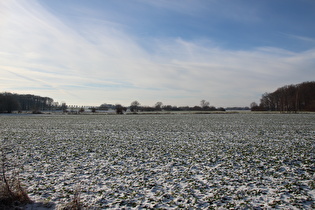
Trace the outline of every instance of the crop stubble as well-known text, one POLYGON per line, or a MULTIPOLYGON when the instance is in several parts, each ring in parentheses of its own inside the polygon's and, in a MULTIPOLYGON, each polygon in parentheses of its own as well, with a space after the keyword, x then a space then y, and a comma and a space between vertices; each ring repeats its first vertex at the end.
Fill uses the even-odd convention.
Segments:
POLYGON ((176 207, 193 208, 222 208, 245 207, 272 208, 277 207, 314 209, 315 191, 315 114, 211 114, 209 115, 68 115, 53 115, 1 116, 1 139, 17 145, 19 155, 14 157, 22 164, 23 168, 21 175, 22 181, 27 187, 30 197, 34 200, 48 200, 57 204, 69 201, 76 187, 80 185, 82 201, 93 207, 100 208, 172 208, 176 207))

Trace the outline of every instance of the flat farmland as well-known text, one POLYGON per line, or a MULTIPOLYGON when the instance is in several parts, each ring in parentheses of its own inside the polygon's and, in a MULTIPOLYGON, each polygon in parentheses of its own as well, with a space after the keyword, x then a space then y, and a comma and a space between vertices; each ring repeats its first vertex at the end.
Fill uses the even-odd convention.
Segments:
POLYGON ((70 201, 76 189, 80 190, 81 201, 91 208, 100 209, 109 208, 113 209, 170 208, 252 208, 263 209, 268 208, 315 209, 315 114, 184 114, 180 115, 11 115, 0 115, 1 143, 13 145, 14 150, 9 154, 10 158, 20 169, 20 178, 32 200, 39 202, 52 202, 57 206, 70 201))

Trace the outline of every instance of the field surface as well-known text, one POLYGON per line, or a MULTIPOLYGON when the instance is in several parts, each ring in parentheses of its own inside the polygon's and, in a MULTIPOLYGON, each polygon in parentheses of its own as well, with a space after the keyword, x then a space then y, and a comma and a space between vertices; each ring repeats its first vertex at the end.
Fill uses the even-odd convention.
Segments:
POLYGON ((52 202, 57 206, 70 201, 76 189, 80 190, 81 201, 91 208, 99 209, 144 208, 243 208, 269 209, 274 208, 297 209, 315 209, 315 114, 209 114, 207 115, 48 115, 0 116, 1 143, 13 145, 14 151, 8 154, 21 170, 20 177, 28 192, 31 199, 37 202, 52 202))

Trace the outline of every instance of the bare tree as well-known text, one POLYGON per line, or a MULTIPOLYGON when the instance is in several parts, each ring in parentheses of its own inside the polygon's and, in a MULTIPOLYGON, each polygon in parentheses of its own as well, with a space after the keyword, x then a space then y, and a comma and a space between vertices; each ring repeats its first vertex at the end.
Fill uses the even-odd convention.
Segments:
POLYGON ((210 103, 205 100, 201 100, 200 104, 202 109, 207 109, 209 107, 210 103))
POLYGON ((130 110, 133 112, 137 112, 139 109, 140 103, 137 101, 133 101, 130 106, 130 110))
POLYGON ((161 111, 162 109, 163 103, 162 102, 158 102, 155 104, 155 108, 157 111, 161 111))
POLYGON ((262 110, 266 110, 286 112, 307 111, 315 111, 315 81, 311 82, 305 82, 300 84, 292 85, 287 85, 279 88, 271 93, 265 93, 262 95, 261 102, 259 106, 262 110))

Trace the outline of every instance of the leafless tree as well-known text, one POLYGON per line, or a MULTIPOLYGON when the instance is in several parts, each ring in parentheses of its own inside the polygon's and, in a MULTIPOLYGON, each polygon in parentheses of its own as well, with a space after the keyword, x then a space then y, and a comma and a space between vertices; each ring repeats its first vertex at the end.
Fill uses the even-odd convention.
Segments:
POLYGON ((133 112, 137 112, 139 109, 140 103, 137 101, 133 101, 130 106, 130 110, 133 112))
POLYGON ((210 103, 209 102, 205 100, 201 100, 200 105, 202 109, 207 109, 209 107, 210 103))
POLYGON ((157 102, 155 105, 155 109, 158 111, 160 111, 162 109, 163 103, 161 102, 157 102))

